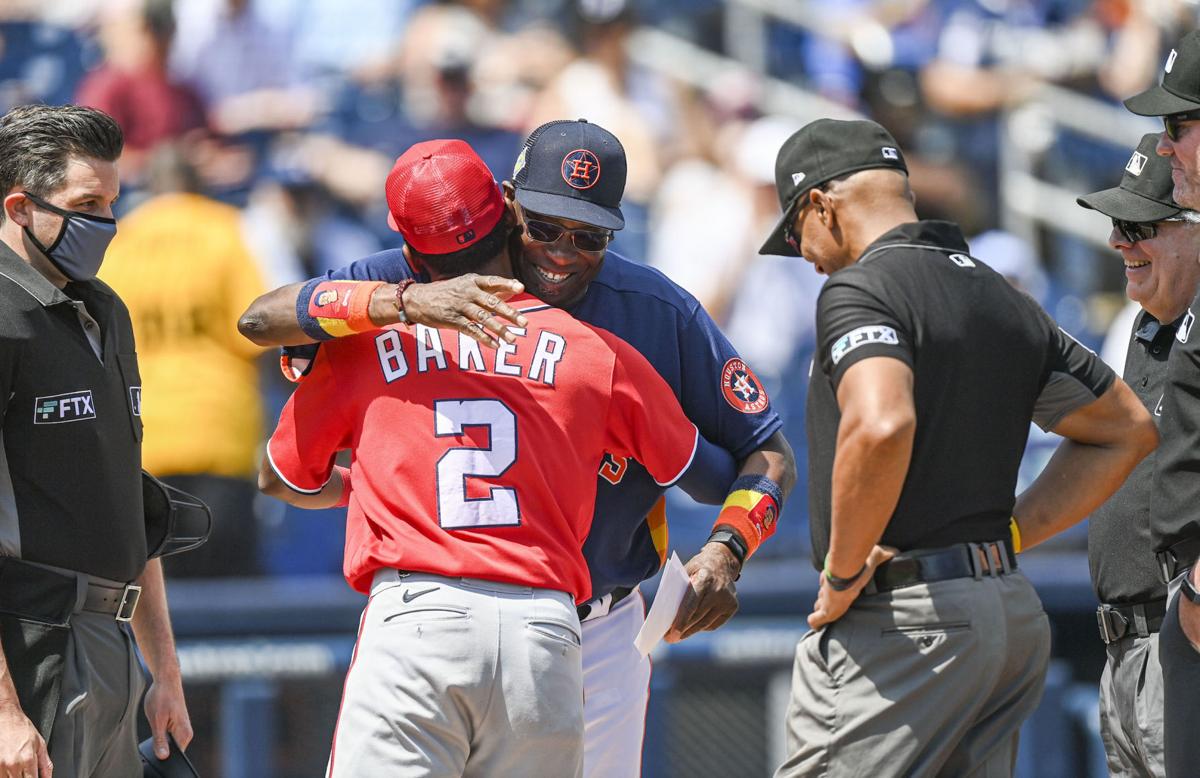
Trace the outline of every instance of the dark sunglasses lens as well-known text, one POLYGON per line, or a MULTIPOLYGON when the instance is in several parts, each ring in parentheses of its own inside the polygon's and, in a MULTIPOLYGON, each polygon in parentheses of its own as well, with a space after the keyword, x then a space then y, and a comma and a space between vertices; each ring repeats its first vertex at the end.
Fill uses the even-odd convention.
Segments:
POLYGON ((583 251, 601 251, 605 249, 608 243, 609 237, 607 233, 592 231, 586 231, 580 230, 573 232, 573 241, 576 248, 583 251))
POLYGON ((1156 235, 1156 230, 1153 223, 1143 222, 1135 222, 1113 219, 1114 226, 1128 242, 1133 243, 1152 238, 1156 235))
POLYGON ((530 237, 539 242, 554 242, 560 238, 564 231, 561 227, 542 221, 530 219, 526 221, 527 230, 530 237))
POLYGON ((1173 141, 1177 140, 1178 124, 1176 120, 1169 116, 1164 116, 1163 119, 1165 133, 1169 139, 1173 141))

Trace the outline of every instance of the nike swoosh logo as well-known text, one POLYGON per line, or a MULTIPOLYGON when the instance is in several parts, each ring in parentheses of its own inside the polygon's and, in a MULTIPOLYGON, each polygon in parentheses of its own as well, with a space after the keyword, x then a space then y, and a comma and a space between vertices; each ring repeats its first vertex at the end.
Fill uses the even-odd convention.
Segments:
POLYGON ((402 598, 403 602, 407 604, 418 597, 437 590, 440 587, 435 587, 418 592, 407 591, 403 593, 402 598))

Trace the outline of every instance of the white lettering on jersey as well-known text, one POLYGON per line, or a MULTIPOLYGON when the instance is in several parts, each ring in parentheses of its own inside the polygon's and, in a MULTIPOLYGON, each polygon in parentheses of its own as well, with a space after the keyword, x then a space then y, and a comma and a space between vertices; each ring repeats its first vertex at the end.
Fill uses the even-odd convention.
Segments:
POLYGON ((408 366, 404 357, 399 333, 393 330, 385 330, 376 337, 375 342, 381 366, 386 382, 390 383, 404 377, 408 372, 408 366))
POLYGON ((430 359, 434 360, 438 370, 445 370, 447 366, 444 350, 439 331, 421 324, 417 324, 415 330, 415 336, 417 343, 417 355, 416 359, 418 371, 422 373, 428 372, 430 359))
POLYGON ((540 335, 530 367, 529 376, 530 380, 540 380, 545 384, 553 386, 555 381, 555 368, 565 352, 566 344, 565 338, 559 334, 544 330, 540 335))
POLYGON ((1176 339, 1181 343, 1186 343, 1190 336, 1190 332, 1196 320, 1195 314, 1189 309, 1185 315, 1178 328, 1176 334, 1176 339))
POLYGON ((462 371, 471 370, 482 372, 485 368, 479 343, 465 334, 459 334, 458 368, 462 371))
POLYGON ((835 366, 849 353, 860 346, 874 343, 886 345, 899 345, 899 340, 896 331, 889 326, 881 325, 872 325, 857 328, 839 338, 834 344, 831 350, 831 356, 835 366))
MULTIPOLYGON (((500 375, 521 376, 521 366, 509 364, 505 361, 507 357, 515 356, 517 348, 517 343, 510 344, 502 341, 495 352, 495 363, 494 372, 500 375)), ((526 334, 525 328, 512 327, 507 328, 517 336, 522 336, 526 334)))

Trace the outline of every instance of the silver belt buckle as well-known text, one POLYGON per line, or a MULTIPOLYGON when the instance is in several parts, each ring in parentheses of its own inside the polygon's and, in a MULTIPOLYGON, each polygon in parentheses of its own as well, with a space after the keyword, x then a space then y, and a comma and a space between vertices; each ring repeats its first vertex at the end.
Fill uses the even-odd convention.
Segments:
POLYGON ((115 616, 115 621, 129 623, 133 618, 140 600, 142 587, 135 584, 129 584, 123 590, 120 603, 115 616))

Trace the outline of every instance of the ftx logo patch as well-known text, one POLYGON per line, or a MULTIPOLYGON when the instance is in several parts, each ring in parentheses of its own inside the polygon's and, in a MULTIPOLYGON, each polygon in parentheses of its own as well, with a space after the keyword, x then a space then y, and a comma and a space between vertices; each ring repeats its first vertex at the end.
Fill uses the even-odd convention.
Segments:
POLYGON ((1127 164, 1125 170, 1134 176, 1140 176, 1147 161, 1147 157, 1139 152, 1135 151, 1132 155, 1127 164))
POLYGON ((848 353, 862 346, 870 344, 899 345, 898 333, 892 327, 884 325, 871 325, 857 328, 839 338, 831 348, 831 357, 834 365, 838 364, 848 353))
POLYGON ((97 418, 91 389, 35 398, 34 424, 53 424, 70 422, 97 418))

